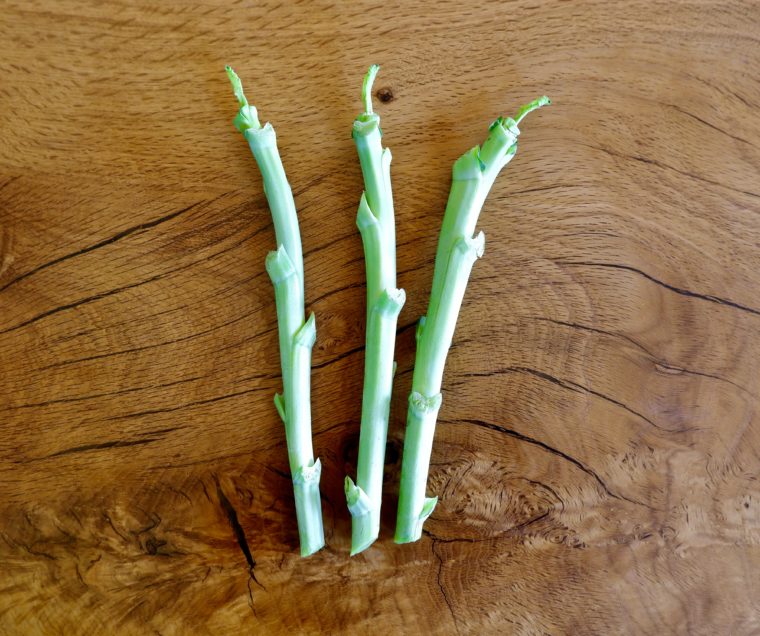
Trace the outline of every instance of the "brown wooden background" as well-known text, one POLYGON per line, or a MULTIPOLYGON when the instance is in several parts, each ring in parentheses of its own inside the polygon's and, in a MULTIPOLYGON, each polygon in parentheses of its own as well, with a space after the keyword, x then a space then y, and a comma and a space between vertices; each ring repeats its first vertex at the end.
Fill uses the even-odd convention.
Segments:
POLYGON ((4 634, 760 634, 760 427, 758 423, 760 352, 760 116, 760 10, 755 2, 384 2, 38 2, 0 2, 0 631, 4 634), (544 92, 556 103, 525 121, 519 155, 496 182, 478 225, 487 235, 486 255, 475 266, 448 364, 429 489, 442 498, 419 543, 398 547, 391 541, 416 319, 426 308, 434 253, 453 160, 483 138, 491 120, 544 92), (350 525, 341 487, 346 470, 354 475, 363 363, 364 262, 354 219, 362 183, 350 133, 363 73, 372 61, 382 64, 377 105, 393 157, 400 281, 409 298, 399 320, 398 369, 387 460, 387 494, 381 540, 370 551, 349 560, 350 525), (236 109, 223 64, 234 64, 264 119, 273 121, 300 212, 308 304, 317 317, 313 396, 315 449, 322 461, 327 548, 311 559, 299 559, 283 433, 271 400, 280 385, 273 292, 262 263, 275 241, 255 162, 231 122, 236 109))

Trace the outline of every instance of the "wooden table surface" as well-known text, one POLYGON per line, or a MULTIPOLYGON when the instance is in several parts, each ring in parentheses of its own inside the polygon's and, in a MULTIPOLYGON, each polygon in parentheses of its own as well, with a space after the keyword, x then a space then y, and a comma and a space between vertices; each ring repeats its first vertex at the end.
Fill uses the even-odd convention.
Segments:
POLYGON ((760 632, 760 279, 760 117, 760 8, 757 3, 569 2, 205 2, 177 3, 4 0, 0 22, 0 634, 756 634, 760 632), (526 120, 517 157, 496 181, 478 225, 487 235, 485 256, 474 267, 447 367, 428 490, 441 498, 421 541, 399 547, 392 542, 406 406, 414 354, 414 324, 427 305, 436 243, 454 158, 483 139, 490 121, 545 92, 555 104, 526 120), (376 105, 393 158, 400 284, 409 297, 400 317, 381 538, 369 551, 349 559, 350 524, 341 484, 355 470, 363 368, 364 260, 354 217, 363 184, 349 128, 360 108, 360 79, 373 61, 381 64, 376 105), (271 401, 281 383, 273 293, 263 262, 275 239, 256 164, 231 122, 236 109, 223 64, 235 65, 262 117, 274 123, 300 215, 308 307, 316 313, 318 338, 313 357, 314 446, 321 460, 327 547, 310 559, 300 559, 283 430, 271 401))

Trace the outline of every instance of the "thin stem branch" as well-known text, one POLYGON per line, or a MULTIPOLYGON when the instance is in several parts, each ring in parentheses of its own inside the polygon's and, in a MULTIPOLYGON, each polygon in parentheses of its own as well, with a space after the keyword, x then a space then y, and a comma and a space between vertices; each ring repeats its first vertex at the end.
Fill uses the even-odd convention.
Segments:
MULTIPOLYGON (((436 420, 442 397, 440 392, 446 358, 451 344, 457 319, 473 263, 483 253, 484 237, 482 232, 472 239, 476 223, 486 197, 498 173, 515 155, 519 130, 514 119, 500 117, 493 123, 483 144, 464 153, 454 164, 451 189, 445 212, 436 255, 433 281, 427 316, 422 316, 417 332, 417 351, 408 411, 406 435, 403 456, 395 542, 400 543, 415 541, 420 538, 424 521, 430 516, 437 502, 437 497, 427 498, 425 494, 436 420)), ((545 96, 521 108, 518 113, 518 121, 528 113, 550 102, 545 96)))
POLYGON ((304 300, 303 259, 298 221, 291 189, 286 177, 277 146, 274 128, 268 123, 261 127, 255 106, 249 105, 238 77, 231 68, 226 68, 240 109, 233 123, 245 137, 261 171, 265 193, 273 218, 278 248, 267 255, 266 268, 274 286, 277 315, 283 387, 283 395, 275 394, 274 400, 277 411, 284 423, 289 461, 293 483, 300 542, 302 556, 308 556, 324 546, 324 537, 319 486, 321 467, 319 460, 314 460, 311 431, 310 382, 311 354, 316 335, 314 314, 305 321, 304 300))
POLYGON ((405 292, 396 288, 395 227, 390 175, 391 151, 382 148, 379 116, 372 112, 371 87, 380 66, 374 65, 368 69, 361 91, 366 110, 354 121, 353 132, 366 188, 360 200, 357 221, 364 245, 367 283, 367 320, 364 381, 359 449, 356 484, 348 475, 344 481, 347 503, 352 516, 352 555, 362 551, 374 542, 379 533, 383 470, 394 369, 393 357, 397 319, 405 300, 405 292))

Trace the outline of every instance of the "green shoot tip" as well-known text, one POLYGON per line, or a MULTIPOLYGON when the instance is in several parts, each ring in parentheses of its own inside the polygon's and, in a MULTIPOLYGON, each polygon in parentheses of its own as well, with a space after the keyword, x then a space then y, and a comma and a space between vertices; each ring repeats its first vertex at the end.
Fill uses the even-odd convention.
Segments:
POLYGON ((364 78, 362 89, 362 97, 365 107, 365 113, 370 114, 373 112, 372 105, 372 97, 371 90, 375 79, 380 69, 380 65, 374 64, 369 67, 369 68, 364 78))
POLYGON ((233 122, 236 128, 243 133, 252 128, 257 129, 261 128, 256 109, 254 106, 250 106, 245 95, 242 87, 242 83, 239 77, 229 65, 225 65, 225 69, 233 89, 234 94, 239 104, 240 108, 238 113, 233 122))
POLYGON ((241 107, 247 106, 248 102, 244 94, 241 80, 231 66, 227 65, 225 67, 226 72, 232 86, 234 94, 241 107))
POLYGON ((517 125, 519 125, 521 121, 527 114, 544 106, 552 104, 550 100, 547 96, 543 96, 521 107, 514 119, 517 125))

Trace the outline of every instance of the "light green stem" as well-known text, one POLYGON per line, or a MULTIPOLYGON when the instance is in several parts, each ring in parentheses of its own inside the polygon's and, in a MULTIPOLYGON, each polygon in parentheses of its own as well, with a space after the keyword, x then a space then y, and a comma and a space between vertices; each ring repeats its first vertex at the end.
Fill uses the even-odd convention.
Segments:
POLYGON ((425 494, 436 421, 441 402, 441 387, 446 357, 451 344, 457 319, 473 263, 483 253, 484 239, 482 232, 472 239, 476 223, 486 197, 498 173, 515 155, 519 131, 517 124, 527 113, 549 103, 548 98, 543 97, 521 108, 516 121, 510 118, 499 118, 492 125, 483 146, 470 149, 454 163, 451 189, 445 212, 436 255, 433 282, 427 316, 422 317, 417 332, 417 350, 407 420, 407 425, 403 456, 395 541, 400 544, 420 539, 423 524, 435 507, 437 497, 427 498, 425 494))
POLYGON ((239 79, 232 69, 227 66, 227 72, 241 108, 233 123, 247 140, 262 174, 265 194, 273 217, 278 248, 266 257, 266 269, 274 285, 283 383, 283 395, 275 394, 275 405, 285 427, 289 461, 293 484, 301 551, 301 556, 308 556, 324 546, 324 537, 319 484, 321 463, 314 459, 311 435, 310 384, 311 351, 316 337, 314 314, 305 321, 304 302, 303 257, 296 211, 291 189, 286 177, 278 151, 275 132, 270 124, 260 125, 255 107, 248 104, 239 79))
POLYGON ((365 77, 362 92, 365 110, 354 122, 353 135, 358 151, 365 187, 360 202, 357 221, 364 245, 367 283, 367 315, 365 365, 360 436, 356 484, 348 475, 344 481, 347 502, 352 518, 352 556, 372 545, 379 534, 383 471, 393 377, 393 356, 398 315, 405 301, 404 291, 396 288, 395 237, 394 211, 390 178, 391 151, 382 148, 379 116, 372 112, 371 88, 379 67, 373 64, 365 77))

